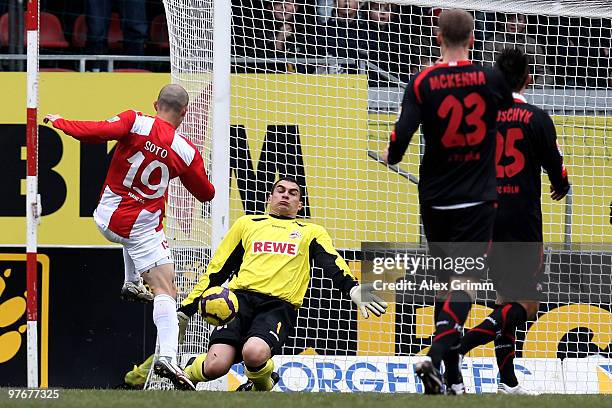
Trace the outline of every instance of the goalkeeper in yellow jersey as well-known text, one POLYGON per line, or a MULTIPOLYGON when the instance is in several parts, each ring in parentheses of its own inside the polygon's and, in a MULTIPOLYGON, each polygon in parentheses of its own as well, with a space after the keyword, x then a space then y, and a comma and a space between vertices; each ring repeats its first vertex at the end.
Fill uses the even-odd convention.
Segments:
POLYGON ((293 332, 297 317, 297 312, 302 303, 309 284, 311 266, 315 265, 323 269, 326 275, 332 279, 334 286, 350 297, 360 310, 364 317, 368 318, 368 311, 378 316, 385 312, 387 304, 358 283, 345 262, 334 248, 330 237, 323 227, 296 219, 297 212, 302 208, 300 187, 294 179, 282 178, 274 184, 268 200, 269 214, 244 216, 238 219, 227 233, 211 260, 205 273, 179 308, 180 333, 184 334, 188 319, 198 311, 199 296, 209 287, 222 285, 229 278, 229 287, 237 296, 239 303, 238 313, 235 319, 225 326, 216 327, 210 337, 208 353, 199 355, 188 364, 184 371, 194 383, 216 379, 226 374, 234 363, 243 361, 248 381, 237 389, 242 391, 251 390, 270 391, 278 380, 271 357, 280 351, 285 341, 293 332))

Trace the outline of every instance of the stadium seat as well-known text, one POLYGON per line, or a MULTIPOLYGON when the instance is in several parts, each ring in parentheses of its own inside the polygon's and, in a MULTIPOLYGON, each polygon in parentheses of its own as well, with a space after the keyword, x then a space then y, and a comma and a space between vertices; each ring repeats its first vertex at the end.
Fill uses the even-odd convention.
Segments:
POLYGON ((150 43, 151 45, 161 49, 169 49, 169 37, 167 24, 165 15, 163 14, 158 15, 152 20, 150 30, 150 43))
MULTIPOLYGON (((123 35, 121 28, 121 20, 118 13, 113 13, 111 17, 107 39, 108 48, 113 50, 122 49, 123 35)), ((87 40, 87 30, 86 15, 79 15, 75 21, 72 39, 72 45, 77 48, 85 48, 87 40)))
POLYGON ((80 14, 75 21, 73 29, 72 42, 73 47, 80 48, 84 48, 86 43, 87 35, 87 30, 85 16, 80 14))
POLYGON ((63 27, 58 17, 50 13, 44 12, 40 12, 40 35, 39 44, 40 48, 68 48, 69 44, 66 40, 63 27))
MULTIPOLYGON (((53 14, 45 12, 40 12, 40 35, 39 44, 40 48, 68 48, 69 45, 65 38, 62 25, 59 19, 53 14)), ((9 16, 7 12, 0 17, 0 46, 8 46, 9 30, 9 16)), ((24 34, 24 45, 27 41, 25 33, 24 34)))
POLYGON ((9 34, 8 30, 9 20, 9 16, 7 12, 0 17, 0 46, 4 47, 8 46, 8 38, 9 34))

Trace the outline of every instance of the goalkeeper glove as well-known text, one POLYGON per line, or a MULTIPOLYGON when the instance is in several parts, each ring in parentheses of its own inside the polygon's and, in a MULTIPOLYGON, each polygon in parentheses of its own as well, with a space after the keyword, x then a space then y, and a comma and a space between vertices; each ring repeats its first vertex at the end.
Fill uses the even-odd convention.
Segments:
POLYGON ((186 331, 189 319, 193 315, 198 312, 198 305, 200 301, 200 298, 196 298, 192 303, 179 307, 177 312, 177 316, 179 323, 179 332, 178 341, 181 345, 184 341, 186 331))
POLYGON ((372 293, 373 289, 373 284, 360 284, 353 287, 350 291, 350 295, 351 299, 361 312, 362 316, 365 318, 369 318, 368 310, 375 315, 379 316, 385 313, 387 307, 387 303, 377 296, 372 293))
POLYGON ((179 328, 178 341, 179 344, 183 344, 185 337, 187 327, 189 320, 189 316, 179 310, 177 313, 178 323, 179 328))

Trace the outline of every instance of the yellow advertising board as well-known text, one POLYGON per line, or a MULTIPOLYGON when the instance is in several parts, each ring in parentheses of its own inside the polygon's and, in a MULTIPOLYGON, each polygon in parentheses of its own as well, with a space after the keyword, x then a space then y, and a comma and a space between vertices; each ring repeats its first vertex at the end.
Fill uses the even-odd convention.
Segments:
MULTIPOLYGON (((237 75, 232 78, 232 126, 240 129, 246 137, 252 167, 257 168, 270 126, 294 129, 301 144, 296 152, 286 152, 285 156, 300 155, 309 199, 310 219, 326 226, 340 248, 358 248, 362 240, 391 240, 418 241, 418 213, 416 187, 368 157, 367 78, 351 76, 316 76, 296 75, 289 81, 274 75, 237 75), (266 97, 259 100, 253 96, 264 92, 266 97)), ((43 215, 39 230, 39 244, 44 245, 100 246, 109 244, 96 230, 90 215, 93 208, 83 209, 83 190, 89 187, 88 172, 83 170, 95 165, 85 147, 71 138, 41 126, 41 149, 58 149, 56 162, 41 164, 40 189, 48 188, 59 197, 51 208, 43 208, 43 215), (57 140, 52 147, 44 147, 51 139, 57 140), (58 188, 49 187, 52 180, 58 188)), ((152 102, 161 86, 170 80, 166 74, 133 75, 129 74, 43 74, 40 85, 40 115, 51 112, 73 119, 103 120, 131 107, 152 115, 152 102)), ((17 73, 0 74, 0 86, 15 97, 12 104, 0 113, 0 124, 15 125, 25 123, 25 75, 17 73)), ((0 215, 3 228, 0 245, 23 245, 25 241, 25 217, 0 215)), ((232 179, 232 219, 245 212, 234 175, 232 179)), ((21 148, 18 161, 25 161, 25 149, 21 148)), ((25 180, 21 180, 20 196, 25 195, 25 180)))
MULTIPOLYGON (((154 113, 152 105, 160 88, 171 80, 167 74, 136 75, 99 74, 93 75, 77 73, 43 73, 40 78, 39 119, 42 125, 42 116, 47 113, 57 113, 67 118, 85 120, 105 120, 126 109, 134 109, 149 113, 154 113)), ((97 230, 91 217, 80 217, 80 189, 82 184, 87 184, 89 180, 81 180, 80 167, 82 161, 80 143, 62 134, 60 145, 61 153, 57 164, 52 169, 65 183, 66 192, 62 205, 51 214, 43 216, 39 228, 38 240, 40 245, 106 245, 110 244, 97 230)), ((5 103, 0 115, 0 125, 24 124, 26 120, 25 102, 26 78, 24 73, 1 73, 0 84, 6 95, 11 95, 10 103, 5 103)), ((0 245, 25 245, 25 217, 0 216, 2 231, 0 235, 0 245)), ((25 177, 21 182, 21 194, 25 197, 25 177)), ((41 139, 45 136, 60 137, 41 132, 41 139)), ((21 153, 21 159, 25 161, 25 147, 21 153)), ((40 185, 45 182, 41 172, 40 185)), ((41 149, 45 141, 41 140, 41 149)), ((0 138, 7 137, 5 133, 0 138)))
MULTIPOLYGON (((260 182, 290 168, 297 168, 307 191, 307 218, 327 228, 339 248, 358 249, 363 241, 419 242, 418 194, 416 185, 373 160, 368 154, 380 152, 385 146, 395 114, 368 114, 367 77, 349 75, 233 75, 232 80, 231 112, 232 138, 239 140, 234 148, 240 157, 234 158, 243 171, 241 184, 237 180, 235 171, 231 172, 231 218, 235 219, 246 211, 263 211, 265 206, 248 207, 249 193, 259 194, 260 204, 265 202, 268 184, 260 182), (277 167, 268 169, 272 153, 277 167)), ((98 194, 99 174, 112 147, 86 146, 43 125, 41 132, 40 190, 43 195, 43 215, 39 230, 39 244, 44 245, 104 246, 109 244, 96 229, 90 216, 98 194)), ((590 117, 564 117, 555 119, 573 185, 573 242, 612 242, 608 223, 609 201, 612 196, 612 168, 606 144, 606 130, 612 123, 590 117)), ((40 84, 40 116, 52 112, 74 119, 104 120, 127 108, 154 114, 152 104, 161 86, 171 80, 167 74, 124 74, 42 73, 40 84)), ((0 85, 11 98, 0 113, 0 161, 12 178, 0 188, 4 201, 0 206, 0 245, 25 245, 25 179, 14 174, 25 174, 25 148, 20 145, 25 121, 25 73, 1 73, 0 85)), ((552 226, 547 236, 548 241, 563 241, 564 202, 555 203, 543 198, 544 225, 552 226)), ((418 176, 419 148, 416 135, 401 166, 408 173, 418 176)))
MULTIPOLYGON (((243 128, 247 136, 249 153, 257 172, 256 179, 274 176, 274 170, 258 168, 260 163, 276 149, 277 161, 282 161, 278 153, 285 152, 269 141, 278 131, 277 125, 294 125, 300 151, 290 152, 286 169, 295 166, 299 177, 302 159, 310 220, 326 227, 338 248, 359 249, 362 241, 386 241, 419 242, 418 198, 416 186, 369 157, 368 151, 380 152, 384 146, 372 143, 368 138, 369 117, 368 112, 367 77, 351 75, 315 76, 303 75, 237 75, 232 78, 231 124, 243 128), (295 162, 291 161, 292 154, 299 156, 295 162), (263 95, 258 100, 254 95, 263 95)), ((232 177, 232 219, 244 213, 235 177, 232 177)), ((282 133, 290 134, 293 130, 283 127, 282 133)), ((276 140, 276 144, 292 140, 276 140)), ((265 186, 254 184, 261 190, 265 186)), ((409 155, 418 159, 418 155, 409 155)))

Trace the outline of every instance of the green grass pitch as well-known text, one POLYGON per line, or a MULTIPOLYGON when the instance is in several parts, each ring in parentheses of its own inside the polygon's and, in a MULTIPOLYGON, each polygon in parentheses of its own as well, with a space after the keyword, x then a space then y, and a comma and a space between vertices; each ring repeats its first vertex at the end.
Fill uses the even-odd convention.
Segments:
POLYGON ((584 395, 550 395, 530 397, 526 396, 520 397, 489 394, 485 395, 469 395, 457 397, 429 396, 410 394, 379 394, 369 393, 347 394, 317 393, 262 393, 200 392, 154 391, 79 390, 59 390, 59 398, 54 400, 46 399, 8 399, 8 389, 2 388, 0 392, 0 407, 39 407, 43 406, 69 408, 76 407, 99 408, 114 407, 171 408, 204 407, 221 408, 266 407, 308 408, 319 407, 348 408, 394 407, 409 408, 429 408, 449 406, 456 408, 500 407, 505 408, 559 408, 563 407, 594 408, 612 407, 612 396, 584 395))

